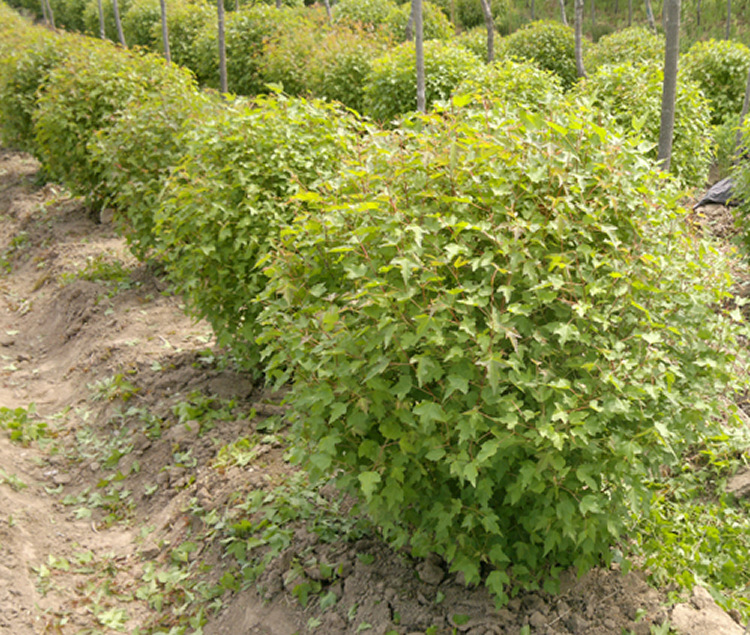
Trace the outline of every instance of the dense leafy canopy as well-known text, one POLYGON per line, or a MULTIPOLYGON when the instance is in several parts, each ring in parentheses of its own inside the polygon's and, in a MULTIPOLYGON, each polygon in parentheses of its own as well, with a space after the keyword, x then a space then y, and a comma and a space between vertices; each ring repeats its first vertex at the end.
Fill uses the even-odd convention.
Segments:
POLYGON ((364 500, 367 511, 397 545, 409 544, 416 553, 439 552, 471 582, 479 580, 480 562, 497 568, 486 582, 500 597, 509 580, 528 587, 572 564, 583 570, 610 556, 610 546, 623 531, 627 507, 648 500, 641 484, 646 474, 673 458, 708 429, 717 383, 727 380, 731 355, 713 346, 727 335, 721 316, 710 308, 725 297, 727 280, 714 272, 682 230, 683 221, 673 202, 656 192, 665 187, 635 143, 591 122, 591 111, 581 106, 562 107, 545 117, 498 106, 489 110, 445 111, 371 140, 372 145, 327 192, 301 196, 312 208, 281 233, 281 244, 268 256, 263 338, 270 372, 280 384, 290 381, 295 436, 305 440, 298 457, 317 476, 339 475, 338 483, 364 500))
MULTIPOLYGON (((640 136, 647 144, 651 144, 650 155, 656 160, 659 134, 663 78, 662 66, 656 62, 645 62, 640 64, 626 63, 602 66, 585 81, 576 88, 577 95, 590 97, 598 110, 613 116, 625 134, 640 136)), ((678 79, 677 90, 674 141, 672 151, 672 171, 687 185, 701 185, 705 182, 712 159, 710 105, 699 86, 682 75, 678 79)))

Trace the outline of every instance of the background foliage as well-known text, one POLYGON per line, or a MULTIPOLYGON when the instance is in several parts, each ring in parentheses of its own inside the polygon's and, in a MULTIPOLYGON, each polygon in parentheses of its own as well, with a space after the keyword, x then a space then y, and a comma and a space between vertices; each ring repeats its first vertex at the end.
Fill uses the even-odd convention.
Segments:
POLYGON ((730 117, 740 115, 750 64, 750 49, 738 42, 709 40, 705 42, 699 42, 692 46, 684 57, 684 71, 701 89, 712 105, 712 124, 721 125, 730 117))
POLYGON ((649 62, 663 63, 665 42, 663 35, 654 33, 643 27, 638 26, 624 29, 603 37, 594 45, 589 48, 584 58, 585 68, 588 73, 595 72, 597 68, 606 64, 613 64, 649 62))
POLYGON ((497 57, 516 57, 534 61, 540 68, 552 71, 560 77, 564 87, 568 88, 578 79, 575 63, 575 40, 573 29, 565 26, 558 22, 548 21, 538 21, 523 28, 502 39, 497 46, 497 57))
MULTIPOLYGON (((366 81, 364 89, 364 112, 379 122, 388 123, 396 117, 414 110, 416 103, 416 68, 414 46, 413 42, 406 42, 388 51, 381 57, 372 62, 372 69, 366 81)), ((447 98, 461 81, 470 75, 482 63, 471 52, 455 44, 432 40, 424 42, 425 83, 426 102, 429 107, 435 100, 447 98)))
MULTIPOLYGON (((639 136, 650 145, 649 155, 656 159, 660 124, 663 77, 662 66, 658 62, 645 63, 635 65, 630 63, 601 67, 576 88, 578 94, 590 97, 598 110, 613 116, 625 134, 639 136)), ((683 75, 678 78, 676 103, 675 124, 671 170, 687 185, 704 184, 712 159, 712 137, 710 104, 698 86, 683 75)))

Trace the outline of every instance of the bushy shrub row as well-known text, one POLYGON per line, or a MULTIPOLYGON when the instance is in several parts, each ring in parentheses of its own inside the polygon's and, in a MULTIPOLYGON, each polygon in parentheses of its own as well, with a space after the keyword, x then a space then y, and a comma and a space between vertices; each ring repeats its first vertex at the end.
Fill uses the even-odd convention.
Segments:
POLYGON ((101 203, 114 207, 119 211, 115 219, 135 255, 144 260, 154 253, 157 245, 155 231, 156 213, 165 184, 174 167, 180 163, 189 149, 182 139, 192 128, 201 128, 219 108, 218 97, 191 90, 188 82, 180 81, 163 85, 157 93, 148 93, 137 100, 129 100, 109 125, 99 129, 87 147, 93 164, 101 180, 96 190, 101 203))
POLYGON ((685 74, 699 86, 712 105, 712 124, 721 125, 731 118, 738 117, 741 112, 750 63, 750 49, 741 43, 727 40, 720 41, 711 40, 703 42, 696 42, 683 58, 685 74))
POLYGON ((37 105, 37 92, 46 81, 48 72, 61 63, 67 54, 67 48, 73 48, 68 39, 45 30, 26 30, 23 46, 16 46, 2 54, 0 70, 0 139, 4 146, 30 152, 36 152, 32 117, 37 105))
POLYGON ((92 158, 90 145, 96 133, 112 124, 119 113, 131 102, 140 103, 150 96, 162 94, 166 89, 192 94, 193 78, 187 71, 167 64, 162 58, 154 55, 128 52, 108 42, 79 38, 76 47, 67 47, 65 59, 49 71, 44 89, 39 96, 33 115, 36 151, 49 176, 65 184, 74 194, 86 196, 95 204, 106 198, 107 183, 102 177, 101 169, 92 158))
MULTIPOLYGON (((705 261, 710 248, 690 240, 671 179, 656 173, 638 138, 623 134, 622 127, 582 98, 569 104, 561 96, 560 79, 541 72, 532 83, 533 63, 504 60, 490 68, 429 115, 407 117, 395 132, 378 128, 331 104, 274 94, 247 100, 219 100, 199 93, 191 76, 153 56, 81 39, 52 55, 49 42, 69 40, 30 29, 17 35, 14 55, 0 57, 0 78, 18 78, 23 68, 33 68, 36 98, 19 101, 29 118, 9 127, 29 139, 50 174, 65 181, 73 191, 118 206, 121 224, 138 256, 161 259, 193 314, 208 320, 241 362, 280 384, 289 383, 295 455, 316 477, 332 478, 358 498, 389 540, 420 555, 437 551, 472 584, 490 567, 485 582, 501 601, 513 586, 552 585, 563 567, 585 568, 610 559, 630 512, 649 500, 642 483, 715 428, 718 396, 729 379, 733 345, 723 310, 730 282, 720 260, 705 261)), ((447 98, 475 56, 434 40, 427 49, 449 57, 459 71, 432 87, 432 98, 447 98)), ((30 95, 30 86, 19 82, 19 94, 30 95)), ((11 97, 0 89, 2 108, 11 97)))
MULTIPOLYGON (((398 116, 416 110, 417 91, 415 79, 416 73, 415 51, 414 42, 406 42, 394 48, 381 57, 373 61, 372 68, 364 88, 364 112, 378 121, 388 122, 398 116)), ((454 44, 432 40, 424 43, 425 88, 427 107, 435 101, 449 97, 461 81, 469 77, 481 65, 481 61, 469 51, 454 44)))
POLYGON ((572 86, 577 80, 577 71, 575 61, 575 39, 573 29, 557 22, 547 21, 538 21, 524 27, 504 38, 499 42, 496 48, 497 57, 516 57, 533 61, 541 68, 553 72, 559 76, 565 88, 572 86))
POLYGON ((157 249, 174 276, 177 289, 184 294, 196 314, 210 321, 221 343, 231 345, 249 367, 257 369, 259 359, 255 340, 260 333, 256 318, 260 309, 255 297, 265 287, 265 277, 259 264, 269 253, 277 235, 293 219, 299 208, 294 199, 295 195, 332 180, 339 171, 343 157, 353 152, 361 132, 354 118, 328 104, 272 96, 258 98, 250 104, 239 103, 223 109, 181 138, 186 148, 186 157, 170 177, 156 216, 157 249))
POLYGON ((304 441, 297 456, 316 477, 337 474, 339 486, 357 496, 390 540, 421 555, 437 551, 470 583, 479 582, 482 563, 492 566, 486 584, 502 599, 509 585, 553 584, 562 567, 585 569, 612 558, 611 547, 625 532, 628 506, 649 500, 642 483, 712 427, 707 412, 728 375, 732 355, 719 345, 728 327, 714 308, 728 289, 686 236, 661 179, 633 141, 592 123, 593 114, 585 105, 561 106, 542 117, 499 106, 486 109, 451 109, 402 127, 395 139, 382 134, 329 190, 308 198, 311 209, 296 219, 268 260, 262 319, 267 372, 281 384, 289 382, 294 436, 304 441))
POLYGON ((603 37, 594 45, 589 48, 584 57, 585 70, 589 73, 593 73, 601 66, 628 63, 638 64, 644 62, 664 62, 665 39, 663 35, 655 34, 643 27, 630 27, 603 37))
POLYGON ((470 96, 472 100, 479 100, 493 106, 499 102, 523 108, 528 111, 544 110, 556 104, 563 99, 562 83, 558 76, 551 72, 541 70, 531 62, 505 59, 482 67, 460 84, 454 92, 455 97, 470 96))
MULTIPOLYGON (((590 97, 597 109, 614 117, 626 134, 640 136, 650 147, 649 155, 656 160, 660 125, 663 78, 662 64, 653 61, 640 64, 625 63, 617 65, 604 65, 577 86, 576 93, 590 97)), ((705 183, 713 157, 710 105, 697 84, 682 76, 678 79, 675 112, 675 125, 671 169, 686 185, 700 186, 705 183)))

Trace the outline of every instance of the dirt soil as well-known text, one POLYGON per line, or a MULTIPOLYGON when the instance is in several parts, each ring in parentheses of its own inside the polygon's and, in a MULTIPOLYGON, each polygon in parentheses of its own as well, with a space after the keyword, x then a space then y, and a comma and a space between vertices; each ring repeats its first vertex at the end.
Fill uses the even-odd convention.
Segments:
POLYGON ((206 588, 236 569, 217 532, 208 531, 207 513, 217 519, 244 495, 270 490, 294 471, 284 460, 283 443, 269 442, 248 462, 222 464, 217 458, 228 444, 257 433, 265 419, 280 412, 281 395, 271 394, 234 368, 216 349, 209 326, 185 316, 181 302, 157 271, 134 260, 110 223, 91 218, 83 204, 52 185, 39 186, 38 164, 27 155, 2 151, 0 159, 0 402, 8 421, 26 419, 26 438, 11 440, 12 429, 0 432, 0 634, 17 635, 44 633, 200 633, 216 635, 319 633, 442 633, 647 634, 680 611, 689 615, 683 633, 741 633, 743 629, 705 597, 697 595, 676 609, 667 603, 667 590, 649 588, 641 571, 624 575, 615 568, 565 576, 560 594, 526 593, 498 611, 483 588, 467 588, 438 557, 420 561, 386 547, 373 533, 350 540, 322 538, 301 520, 294 521, 292 540, 249 589, 225 583, 226 590, 206 595, 205 610, 190 623, 178 614, 206 588), (302 606, 292 570, 301 563, 327 563, 337 572, 332 577, 308 566, 303 573, 328 599, 325 610, 317 600, 302 606), (169 581, 168 572, 189 571, 193 585, 169 581), (213 410, 216 425, 203 425, 213 410))

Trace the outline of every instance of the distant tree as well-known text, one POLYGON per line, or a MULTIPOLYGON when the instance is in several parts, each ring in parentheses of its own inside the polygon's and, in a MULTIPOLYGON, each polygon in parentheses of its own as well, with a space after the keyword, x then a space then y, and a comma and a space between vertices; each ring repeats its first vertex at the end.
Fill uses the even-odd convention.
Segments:
POLYGON ((583 62, 582 43, 582 31, 584 12, 584 0, 575 0, 574 7, 574 19, 575 41, 575 57, 577 76, 585 78, 586 74, 583 62))
MULTIPOLYGON (((490 3, 490 0, 480 0, 487 31, 487 62, 490 63, 494 60, 494 20, 492 14, 490 3)), ((560 0, 563 7, 563 19, 564 17, 564 0, 560 0)))
POLYGON ((696 7, 696 26, 700 28, 701 22, 701 6, 702 0, 697 0, 696 7))
POLYGON ((112 0, 114 17, 116 27, 120 44, 124 47, 127 46, 124 35, 119 11, 118 0, 112 0))
POLYGON ((727 0, 727 13, 724 39, 727 40, 730 38, 731 14, 732 12, 732 0, 727 0))
POLYGON ((100 39, 106 39, 105 24, 103 8, 103 0, 97 0, 99 21, 100 33, 100 39))
POLYGON ((43 20, 46 25, 54 29, 54 20, 51 7, 47 0, 40 0, 41 7, 43 20))
POLYGON ((666 45, 665 49, 661 120, 658 149, 658 159, 662 170, 669 171, 670 167, 674 127, 678 64, 679 52, 679 35, 681 0, 665 0, 664 5, 666 28, 666 45))
POLYGON ((590 4, 591 10, 591 19, 592 27, 595 28, 596 24, 596 15, 595 4, 595 0, 591 0, 590 4))
POLYGON ((568 26, 568 24, 565 7, 565 0, 559 0, 559 2, 561 13, 561 19, 562 23, 566 26, 568 26))
POLYGON ((218 43, 219 53, 220 91, 223 95, 228 92, 227 68, 226 55, 225 24, 224 0, 217 0, 218 43))
POLYGON ((652 7, 651 0, 645 0, 646 16, 649 29, 653 32, 656 32, 656 28, 653 10, 652 7))
POLYGON ((633 0, 628 0, 628 27, 632 26, 633 8, 633 0))
POLYGON ((327 16, 328 22, 332 24, 332 13, 331 9, 330 0, 324 0, 324 4, 327 16))
POLYGON ((426 112, 425 66, 424 62, 423 29, 422 0, 412 0, 412 14, 414 21, 416 60, 417 101, 417 110, 422 113, 426 112))
POLYGON ((43 10, 46 5, 46 10, 47 16, 46 20, 48 24, 52 29, 56 29, 56 26, 54 17, 54 13, 51 5, 50 0, 42 0, 43 10))
POLYGON ((167 19, 166 0, 160 0, 161 22, 162 36, 165 58, 169 64, 171 61, 171 56, 169 44, 169 40, 167 19))

